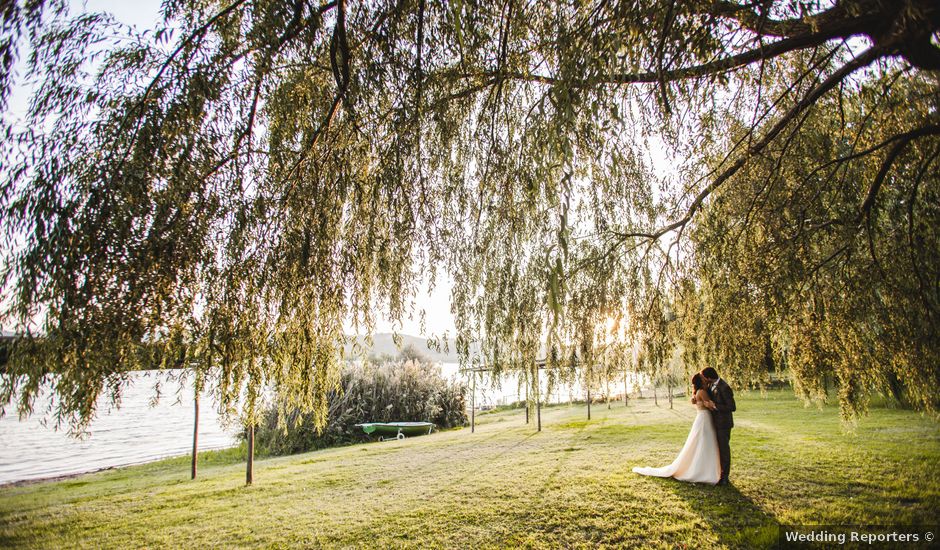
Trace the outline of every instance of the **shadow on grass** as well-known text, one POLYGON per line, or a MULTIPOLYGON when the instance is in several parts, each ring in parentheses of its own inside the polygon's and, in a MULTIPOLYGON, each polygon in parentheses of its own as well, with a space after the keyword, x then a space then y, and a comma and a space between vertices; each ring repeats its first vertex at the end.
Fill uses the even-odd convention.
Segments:
POLYGON ((669 479, 662 482, 674 493, 685 500, 688 504, 716 534, 721 544, 733 548, 777 548, 779 529, 779 522, 750 498, 733 485, 721 486, 687 483, 669 479))

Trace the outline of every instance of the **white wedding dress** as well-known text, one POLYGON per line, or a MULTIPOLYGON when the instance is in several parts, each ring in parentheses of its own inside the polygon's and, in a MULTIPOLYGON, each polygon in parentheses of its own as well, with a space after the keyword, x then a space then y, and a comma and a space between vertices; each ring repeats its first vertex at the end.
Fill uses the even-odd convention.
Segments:
POLYGON ((720 477, 720 461, 716 435, 710 411, 702 405, 696 405, 697 411, 691 430, 683 447, 676 458, 670 465, 658 468, 648 467, 634 467, 632 471, 642 475, 661 477, 672 477, 680 481, 716 484, 720 477))

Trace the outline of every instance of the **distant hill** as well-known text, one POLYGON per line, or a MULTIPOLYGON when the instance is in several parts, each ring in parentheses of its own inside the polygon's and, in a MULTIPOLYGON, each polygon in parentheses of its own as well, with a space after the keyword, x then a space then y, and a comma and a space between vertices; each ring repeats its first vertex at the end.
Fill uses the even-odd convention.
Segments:
MULTIPOLYGON (((448 340, 448 351, 444 354, 443 343, 441 352, 429 349, 425 338, 410 335, 400 334, 399 337, 402 348, 412 345, 418 351, 434 361, 457 363, 458 359, 453 338, 448 340)), ((365 356, 374 355, 378 356, 385 355, 396 356, 400 353, 400 349, 394 341, 392 333, 380 333, 373 335, 371 347, 358 351, 365 356)), ((365 348, 366 337, 356 337, 355 341, 361 348, 365 348)), ((346 357, 351 357, 354 352, 352 344, 347 344, 345 349, 346 357)))

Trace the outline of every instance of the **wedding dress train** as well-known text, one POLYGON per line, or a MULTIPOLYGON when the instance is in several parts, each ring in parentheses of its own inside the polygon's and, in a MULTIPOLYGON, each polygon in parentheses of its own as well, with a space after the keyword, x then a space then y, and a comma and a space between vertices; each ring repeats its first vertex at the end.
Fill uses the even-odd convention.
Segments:
POLYGON ((634 467, 633 471, 642 475, 661 477, 672 477, 681 481, 715 484, 720 480, 720 463, 718 445, 710 411, 703 406, 697 405, 698 410, 686 442, 676 458, 670 465, 658 468, 648 467, 634 467))

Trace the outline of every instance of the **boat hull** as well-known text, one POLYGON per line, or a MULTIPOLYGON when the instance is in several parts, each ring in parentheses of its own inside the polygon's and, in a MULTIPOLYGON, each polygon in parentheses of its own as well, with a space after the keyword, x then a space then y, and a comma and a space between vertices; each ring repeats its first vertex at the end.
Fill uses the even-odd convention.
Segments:
POLYGON ((366 434, 388 437, 396 437, 399 433, 405 436, 413 436, 429 434, 435 425, 429 422, 395 422, 393 423, 370 423, 356 424, 356 426, 361 427, 366 434))

